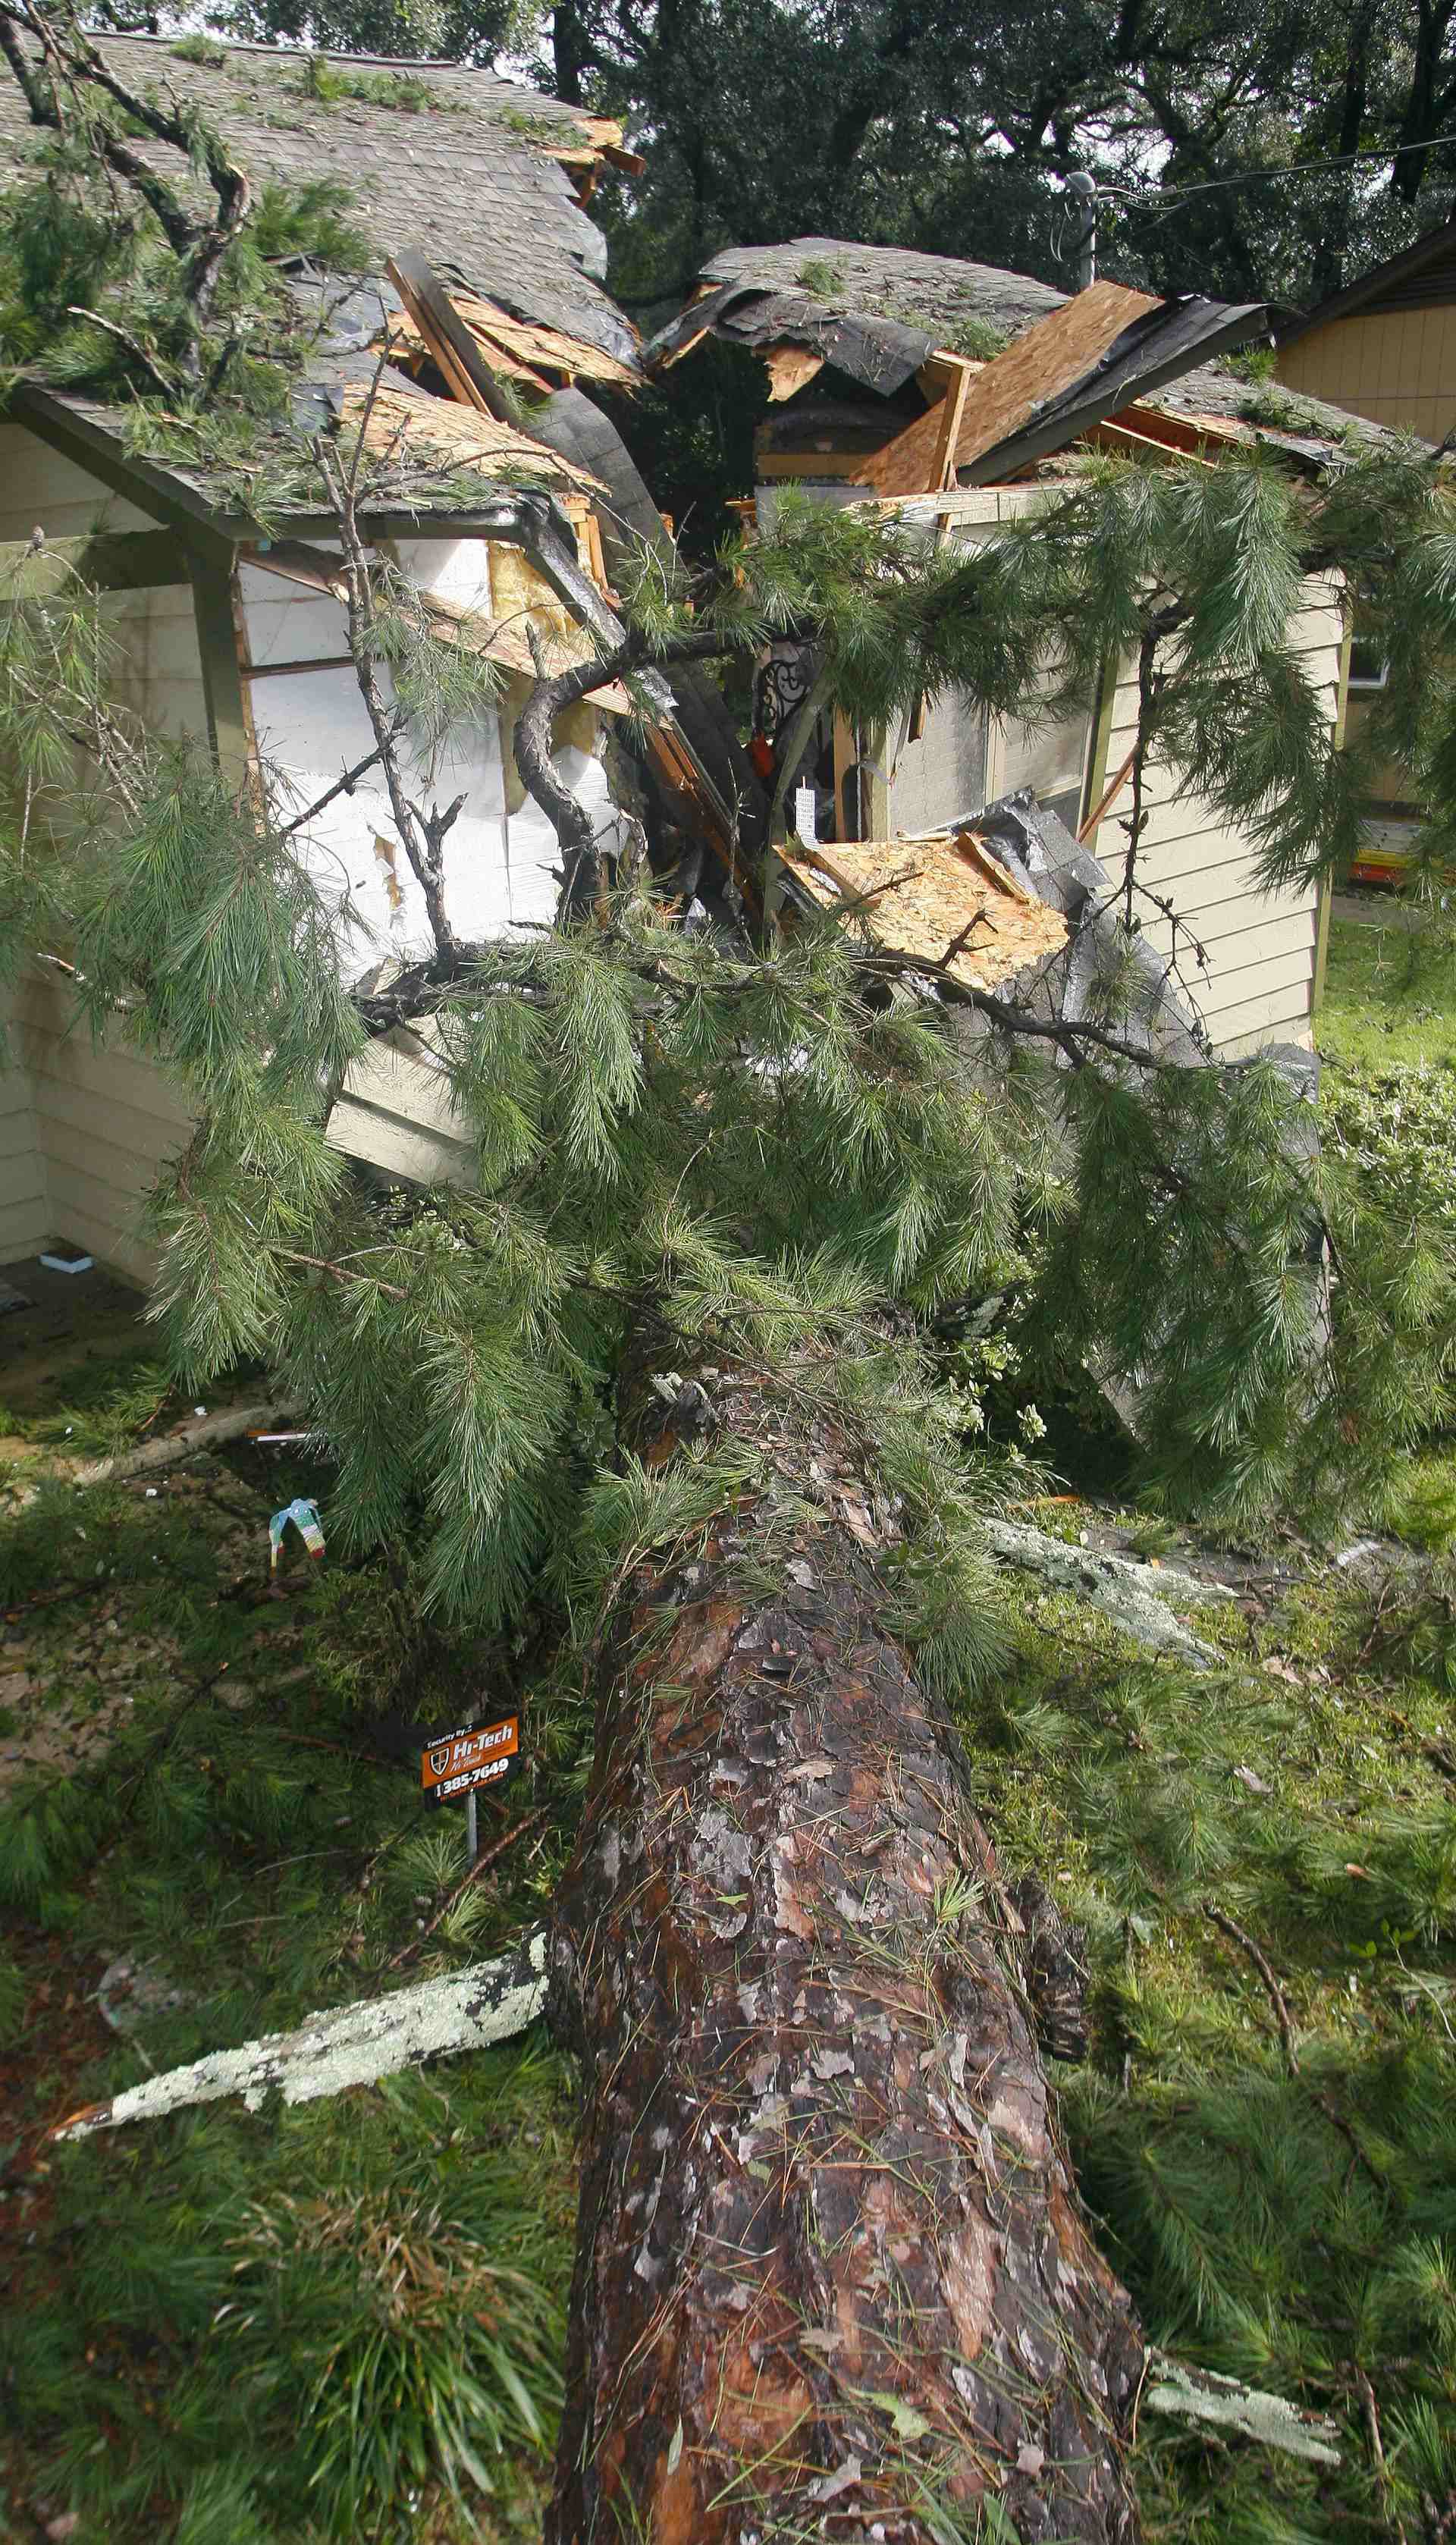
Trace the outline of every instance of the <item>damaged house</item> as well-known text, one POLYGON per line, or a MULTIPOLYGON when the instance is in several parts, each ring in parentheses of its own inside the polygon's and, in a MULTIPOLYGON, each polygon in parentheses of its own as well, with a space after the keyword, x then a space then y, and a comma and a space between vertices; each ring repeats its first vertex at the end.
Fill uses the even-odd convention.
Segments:
MULTIPOLYGON (((424 66, 326 64, 294 52, 104 38, 106 60, 137 88, 157 79, 215 119, 256 182, 340 177, 364 204, 378 271, 362 284, 298 270, 291 287, 325 307, 327 321, 294 397, 294 423, 349 440, 362 431, 373 463, 364 536, 416 589, 428 631, 490 657, 501 675, 498 712, 452 738, 422 787, 461 802, 444 849, 445 893, 463 939, 552 920, 561 853, 549 821, 523 788, 510 749, 514 721, 541 663, 555 671, 618 636, 599 520, 644 504, 639 485, 607 489, 599 464, 631 471, 615 433, 579 387, 639 378, 637 338, 602 287, 606 243, 585 209, 603 170, 636 165, 614 126, 480 72, 424 66), (512 422, 511 383, 534 399, 529 433, 512 422)), ((315 878, 347 904, 350 977, 364 983, 432 948, 420 885, 401 849, 353 661, 335 522, 274 501, 264 534, 237 475, 139 444, 125 411, 74 393, 23 385, 0 428, 0 591, 33 597, 76 570, 102 591, 118 651, 118 700, 168 735, 206 735, 225 776, 270 785, 315 878)), ((135 1207, 189 1122, 165 1074, 149 1060, 72 1028, 63 969, 21 985, 12 1067, 0 1080, 0 1262, 14 1263, 60 1239, 138 1278, 150 1270, 135 1207)), ((655 684, 653 722, 626 741, 626 693, 611 687, 563 713, 552 736, 559 773, 613 840, 613 728, 623 791, 670 838, 675 811, 731 859, 749 768, 710 683, 655 684)), ((400 1177, 467 1171, 469 1158, 432 1093, 427 1059, 383 1041, 351 1082, 330 1128, 347 1152, 400 1177)), ((0 81, 0 132, 16 161, 37 143, 18 88, 0 81)))
MULTIPOLYGON (((1056 481, 1057 455, 1079 444, 1210 456, 1254 430, 1238 413, 1242 389, 1211 358, 1267 331, 1269 312, 1093 287, 1070 301, 1036 282, 947 260, 814 241, 718 258, 683 316, 646 352, 604 288, 605 245, 587 210, 603 173, 638 166, 614 125, 480 72, 127 36, 97 40, 134 89, 158 81, 215 121, 257 184, 338 177, 363 201, 375 271, 344 280, 295 261, 289 287, 325 321, 294 395, 294 424, 364 441, 374 462, 361 533, 413 590, 431 634, 491 658, 502 680, 497 710, 449 739, 422 785, 458 803, 443 846, 445 898, 462 940, 551 923, 562 858, 552 824, 520 782, 511 734, 533 681, 618 639, 611 583, 641 543, 671 552, 670 534, 594 390, 621 390, 684 358, 710 329, 768 367, 772 401, 748 509, 763 522, 789 478, 832 500, 890 504, 931 541, 983 539, 1056 481)), ((352 654, 336 521, 297 502, 250 506, 250 473, 150 444, 119 407, 28 383, 0 422, 0 592, 33 595, 76 569, 100 590, 119 644, 118 698, 161 732, 205 737, 230 781, 267 784, 312 874, 344 910, 350 986, 376 987, 433 946, 423 890, 400 842, 352 654)), ((962 936, 953 976, 990 990, 1082 941, 1058 995, 1073 996, 1120 839, 1113 829, 1133 732, 1134 693, 1124 667, 1114 667, 1070 723, 998 724, 948 698, 919 702, 897 734, 864 734, 832 717, 811 737, 780 891, 800 908, 856 898, 901 951, 929 955, 962 936)), ((10 1070, 0 1080, 0 1264, 63 1241, 141 1280, 152 1269, 136 1208, 190 1124, 167 1074, 142 1055, 75 1028, 63 963, 21 983, 10 1070)), ((610 853, 640 821, 658 872, 688 844, 708 845, 708 898, 757 892, 777 757, 806 681, 787 641, 760 668, 759 732, 745 751, 711 676, 679 668, 627 694, 609 683, 559 716, 554 763, 610 853)), ((1157 1038, 1184 1056, 1307 1038, 1319 957, 1317 896, 1259 894, 1246 842, 1166 788, 1141 862, 1208 946, 1199 1044, 1173 992, 1157 1038)), ((468 1180, 474 1167, 423 1027, 380 1030, 334 1107, 329 1136, 364 1167, 394 1178, 468 1180)), ((1306 636, 1338 718, 1342 630, 1336 592, 1311 592, 1306 636)), ((36 145, 19 89, 0 85, 0 128, 18 161, 36 145)), ((1148 926, 1149 994, 1164 998, 1167 946, 1148 926)), ((1318 459, 1285 436, 1295 465, 1318 459)))
MULTIPOLYGON (((1193 297, 1162 300, 1100 281, 1070 299, 1039 282, 970 262, 808 237, 777 247, 727 250, 707 264, 686 308, 644 349, 645 368, 662 376, 711 335, 768 372, 769 407, 756 439, 756 483, 739 508, 748 525, 767 525, 786 484, 827 503, 889 507, 932 541, 982 541, 1065 481, 1063 454, 1092 449, 1214 465, 1228 450, 1263 446, 1294 470, 1317 474, 1345 444, 1350 418, 1306 400, 1295 420, 1259 421, 1267 403, 1218 358, 1268 338, 1274 314, 1264 303, 1234 307, 1193 297)), ((821 718, 798 773, 813 785, 816 843, 797 862, 817 899, 828 870, 882 880, 904 862, 904 849, 1023 788, 1099 862, 1109 885, 1120 869, 1138 698, 1134 664, 1108 665, 1084 709, 1066 722, 1001 722, 951 697, 921 704, 895 733, 852 733, 843 719, 821 718)), ((1207 958, 1192 983, 1212 1050, 1239 1057, 1273 1041, 1309 1044, 1329 910, 1317 886, 1269 893, 1257 883, 1250 842, 1158 770, 1138 868, 1150 892, 1173 902, 1207 958)), ((1339 591, 1312 584, 1299 631, 1336 734, 1343 728, 1347 653, 1339 591)), ((809 683, 787 645, 770 671, 759 717, 768 746, 809 683)), ((1169 962, 1173 932, 1149 898, 1142 909, 1147 944, 1169 962)))

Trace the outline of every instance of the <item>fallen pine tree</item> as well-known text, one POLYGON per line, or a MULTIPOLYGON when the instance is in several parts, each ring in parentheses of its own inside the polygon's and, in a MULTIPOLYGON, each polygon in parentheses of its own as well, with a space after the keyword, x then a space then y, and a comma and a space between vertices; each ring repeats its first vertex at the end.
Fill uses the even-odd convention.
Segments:
MULTIPOLYGON (((1331 518, 1238 469, 1092 482, 1022 536, 931 558, 875 514, 795 517, 695 594, 644 592, 619 644, 538 684, 516 727, 519 773, 557 829, 566 929, 537 941, 469 947, 450 921, 453 805, 417 801, 451 726, 499 713, 492 667, 425 640, 370 525, 364 431, 289 451, 298 485, 336 526, 349 593, 348 643, 399 838, 434 934, 385 984, 390 1017, 429 1025, 436 1092, 471 1160, 460 1181, 400 1193, 351 1174, 328 1137, 332 1106, 380 1017, 335 878, 267 801, 129 726, 108 690, 100 611, 84 592, 6 614, 0 657, 0 766, 18 836, 81 742, 109 793, 108 819, 73 826, 83 854, 4 872, 23 938, 63 934, 86 1006, 166 1061, 197 1122, 151 1197, 159 1316, 190 1382, 262 1360, 334 1455, 330 1548, 411 1538, 419 1599, 502 1643, 544 1621, 597 1692, 596 1769, 581 1844, 549 1935, 554 2019, 578 2044, 587 2086, 581 2226, 554 2525, 558 2545, 634 2530, 656 2544, 867 2529, 909 2540, 1131 2537, 1136 2518, 1125 2455, 1143 2358, 1127 2302, 1078 2211, 1035 2037, 1076 2031, 1076 1977, 1045 1902, 1004 1886, 949 1717, 997 1666, 981 1513, 1008 1493, 1008 1447, 980 1456, 990 1389, 978 1319, 1010 1292, 1043 1370, 1098 1368, 1132 1381, 1165 1493, 1245 1518, 1306 1483, 1336 1492, 1426 1411, 1444 1376, 1451 1267, 1439 1245, 1414 1282, 1395 1238, 1341 1220, 1335 1189, 1297 1149, 1277 1073, 1166 1064, 1127 1012, 1145 768, 1158 756, 1255 842, 1266 880, 1333 865, 1357 800, 1293 633, 1320 538, 1376 558, 1433 662, 1451 630, 1427 482, 1379 481, 1331 518), (980 1045, 952 1029, 949 976, 976 913, 937 957, 807 921, 796 944, 691 934, 623 870, 552 758, 559 715, 607 682, 636 684, 712 653, 750 655, 781 629, 818 652, 823 697, 868 731, 949 688, 1001 715, 1040 694, 1088 695, 1130 641, 1147 652, 1117 963, 1070 1008, 967 986, 980 1045), (1310 1228, 1318 1208, 1371 1310, 1362 1358, 1312 1361, 1326 1308, 1310 1228)), ((530 1967, 367 2020, 345 2010, 300 2054, 317 2090, 479 2038, 537 2001, 530 1967)), ((291 2051, 213 2071, 208 2092, 289 2087, 291 2051)))
MULTIPOLYGON (((564 2545, 607 2531, 668 2541, 814 2532, 830 2506, 908 2543, 969 2533, 989 2501, 1020 2538, 1126 2539, 1136 2528, 1125 2451, 1143 2356, 1127 2298, 1090 2239, 1061 2148, 1038 2047, 1024 1926, 1002 1883, 957 1739, 883 1622, 888 1593, 862 1514, 884 1501, 844 1421, 806 1410, 791 1367, 769 1379, 739 1368, 679 1399, 756 1477, 689 1540, 646 1556, 605 1621, 596 1777, 552 1935, 556 2004, 587 2078, 582 2192, 567 2385, 551 2534, 564 2545)), ((654 1467, 674 1449, 676 1418, 649 1399, 637 1446, 654 1467)))

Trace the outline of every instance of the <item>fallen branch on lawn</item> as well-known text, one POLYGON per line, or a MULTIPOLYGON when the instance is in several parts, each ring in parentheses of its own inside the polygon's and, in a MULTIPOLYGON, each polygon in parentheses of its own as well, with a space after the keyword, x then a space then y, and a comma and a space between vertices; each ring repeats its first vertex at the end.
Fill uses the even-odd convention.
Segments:
POLYGON ((1225 2430, 1234 2429, 1266 2446, 1322 2464, 1339 2465, 1341 2456, 1333 2444, 1338 2425, 1319 2415, 1303 2412, 1284 2399, 1245 2386, 1243 2382, 1177 2361, 1156 2350, 1148 2355, 1148 2377, 1141 2400, 1143 2408, 1164 2415, 1211 2423, 1225 2430))
POLYGON ((1235 1596, 1223 1585, 1204 1582, 1176 1569, 1151 1565, 1066 1543, 1031 1526, 993 1519, 985 1523, 988 1546, 999 1561, 1037 1576, 1053 1589, 1089 1601, 1103 1611, 1127 1636, 1156 1652, 1172 1654, 1199 1669, 1221 1666, 1225 1657, 1180 1625, 1173 1608, 1228 1600, 1235 1596))
MULTIPOLYGON (((79 1488, 121 1481, 160 1471, 200 1451, 209 1450, 252 1434, 293 1421, 303 1409, 291 1399, 281 1404, 233 1406, 189 1423, 172 1434, 69 1470, 70 1481, 79 1488)), ((14 1508, 22 1512, 37 1501, 41 1487, 34 1483, 18 1495, 14 1508)))
POLYGON ((121 1480, 162 1469, 202 1449, 210 1448, 239 1438, 256 1430, 264 1430, 294 1420, 302 1410, 297 1403, 290 1401, 276 1405, 234 1406, 185 1425, 178 1431, 139 1446, 90 1463, 74 1471, 74 1483, 87 1486, 121 1480))
POLYGON ((441 2055, 480 2048, 508 2039, 533 2021, 545 1999, 545 1929, 535 1928, 507 1955, 378 1998, 312 2014, 293 2032, 269 2035, 161 2075, 69 2116, 50 2131, 52 2139, 77 2138, 241 2093, 248 2110, 259 2110, 275 2086, 288 2104, 322 2098, 441 2055))

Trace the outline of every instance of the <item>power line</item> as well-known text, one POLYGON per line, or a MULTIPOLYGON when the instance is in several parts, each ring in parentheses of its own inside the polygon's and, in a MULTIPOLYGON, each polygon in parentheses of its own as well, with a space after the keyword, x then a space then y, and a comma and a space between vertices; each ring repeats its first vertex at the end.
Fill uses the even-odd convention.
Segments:
POLYGON ((1156 197, 1140 196, 1131 188, 1097 185, 1098 201, 1122 201, 1137 210, 1152 212, 1201 195, 1286 177, 1301 177, 1367 164, 1387 164, 1410 154, 1456 145, 1456 132, 1391 148, 1352 152, 1321 160, 1296 162, 1240 174, 1187 187, 1161 191, 1156 197))

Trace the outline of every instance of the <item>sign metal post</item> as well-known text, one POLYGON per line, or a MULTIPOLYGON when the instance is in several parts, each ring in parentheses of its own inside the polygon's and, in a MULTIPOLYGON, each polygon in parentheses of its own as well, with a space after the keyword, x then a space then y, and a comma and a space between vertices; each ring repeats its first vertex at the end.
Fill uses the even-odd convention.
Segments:
POLYGON ((484 1726, 458 1728, 431 1739, 421 1752, 421 1779, 423 1799, 430 1806, 463 1800, 465 1807, 465 1856, 467 1870, 478 1857, 477 1792, 481 1786, 506 1781, 520 1765, 520 1719, 513 1715, 484 1726))

